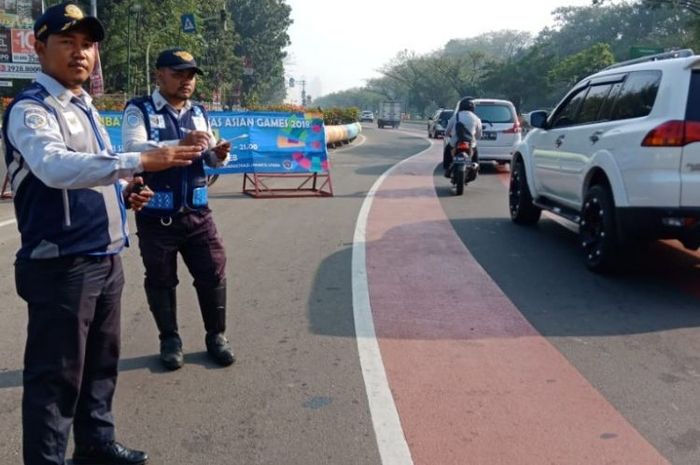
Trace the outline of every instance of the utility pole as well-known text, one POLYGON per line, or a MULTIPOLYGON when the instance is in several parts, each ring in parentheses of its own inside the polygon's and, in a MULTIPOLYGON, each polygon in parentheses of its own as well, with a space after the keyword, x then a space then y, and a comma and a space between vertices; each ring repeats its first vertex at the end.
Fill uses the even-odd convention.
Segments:
POLYGON ((91 16, 96 17, 97 17, 97 0, 91 0, 91 16))
POLYGON ((289 79, 289 87, 292 88, 298 83, 302 85, 301 96, 301 105, 305 107, 307 102, 306 101, 306 91, 305 87, 307 83, 306 80, 296 80, 295 78, 291 77, 289 79))

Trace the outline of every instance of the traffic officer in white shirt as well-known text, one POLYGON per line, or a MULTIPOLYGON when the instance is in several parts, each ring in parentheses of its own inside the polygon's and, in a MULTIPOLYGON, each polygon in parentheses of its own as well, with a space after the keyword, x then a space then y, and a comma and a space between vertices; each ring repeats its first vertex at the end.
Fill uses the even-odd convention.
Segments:
POLYGON ((113 152, 108 136, 88 95, 82 88, 95 64, 95 44, 104 38, 104 29, 96 18, 86 16, 76 4, 63 3, 47 9, 34 25, 35 47, 42 69, 34 83, 17 95, 3 117, 3 138, 6 161, 14 195, 15 212, 22 241, 15 264, 15 279, 18 294, 28 303, 28 326, 24 360, 22 413, 23 431, 23 456, 25 465, 64 465, 68 437, 72 425, 75 439, 74 464, 144 464, 148 458, 145 453, 127 448, 115 441, 112 401, 116 384, 120 342, 120 304, 124 278, 119 253, 128 243, 125 201, 138 210, 147 202, 153 193, 133 191, 139 179, 122 184, 119 178, 131 178, 134 174, 190 165, 199 154, 199 148, 192 146, 158 148, 150 151, 117 154, 113 152))
POLYGON ((177 254, 180 253, 193 278, 206 333, 205 346, 210 357, 221 366, 231 365, 236 359, 224 334, 226 327, 226 256, 222 240, 217 231, 208 202, 205 166, 216 167, 226 164, 231 144, 227 141, 217 145, 211 130, 205 109, 191 100, 196 84, 196 76, 202 73, 193 56, 185 50, 178 48, 162 51, 156 62, 156 75, 159 87, 153 94, 134 99, 125 108, 122 128, 122 140, 126 150, 142 150, 154 146, 198 145, 202 151, 202 157, 186 167, 172 169, 158 173, 144 173, 144 182, 154 193, 154 198, 136 217, 140 249, 145 269, 145 293, 159 332, 161 362, 165 367, 172 370, 180 368, 184 362, 181 337, 178 332, 176 296, 177 277, 177 254))

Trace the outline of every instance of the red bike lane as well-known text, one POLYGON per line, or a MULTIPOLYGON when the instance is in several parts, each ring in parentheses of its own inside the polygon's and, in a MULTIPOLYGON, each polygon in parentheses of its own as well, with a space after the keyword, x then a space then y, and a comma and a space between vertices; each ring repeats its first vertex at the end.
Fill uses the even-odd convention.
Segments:
POLYGON ((646 465, 668 463, 586 379, 543 337, 531 326, 469 252, 455 232, 436 197, 432 173, 441 159, 440 147, 434 144, 431 150, 404 162, 389 174, 376 192, 367 222, 366 243, 367 282, 376 335, 389 384, 413 462, 420 465, 457 464, 499 465, 592 464, 646 465))

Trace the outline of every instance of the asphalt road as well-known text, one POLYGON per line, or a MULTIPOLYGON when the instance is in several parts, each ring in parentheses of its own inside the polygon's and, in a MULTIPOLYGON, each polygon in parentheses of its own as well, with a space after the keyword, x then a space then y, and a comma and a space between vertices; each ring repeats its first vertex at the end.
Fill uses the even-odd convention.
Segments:
MULTIPOLYGON (((379 176, 398 163, 429 148, 422 126, 380 131, 367 124, 359 140, 331 153, 334 198, 262 200, 241 195, 241 176, 221 176, 210 192, 211 204, 228 252, 229 335, 239 359, 232 368, 217 368, 204 355, 204 334, 191 281, 183 266, 178 294, 186 366, 177 372, 164 372, 157 361, 157 336, 142 290, 142 268, 136 244, 123 255, 127 279, 123 300, 121 369, 115 405, 119 441, 148 450, 154 465, 405 464, 380 455, 355 335, 352 261, 356 222, 365 198, 379 176)), ((437 169, 429 191, 398 190, 382 194, 379 199, 402 201, 399 213, 410 216, 412 203, 434 194, 471 261, 468 270, 483 270, 482 280, 501 292, 516 313, 596 392, 666 460, 639 463, 700 464, 700 273, 700 256, 680 250, 671 243, 654 243, 630 258, 626 272, 608 278, 588 273, 579 257, 576 234, 546 216, 534 229, 515 226, 508 220, 506 170, 488 169, 457 198, 437 169)), ((400 383, 431 367, 420 365, 420 353, 436 347, 454 352, 458 338, 406 337, 400 322, 383 314, 376 316, 391 387, 415 464, 473 464, 465 454, 476 440, 455 441, 442 447, 455 425, 444 424, 437 438, 419 426, 442 422, 427 398, 450 395, 435 375, 408 396, 400 383), (401 342, 410 339, 416 352, 402 352, 401 342)), ((13 256, 19 242, 10 202, 0 202, 0 286, 0 426, 0 464, 20 464, 20 430, 21 369, 27 310, 14 292, 13 256)), ((405 230, 369 246, 369 283, 377 313, 400 294, 381 295, 381 277, 404 279, 397 262, 382 261, 381 247, 389 247, 401 257, 413 253, 400 248, 405 230)), ((477 464, 500 464, 510 443, 505 439, 482 453, 494 458, 477 464)), ((394 214, 379 201, 369 222, 379 223, 394 214)), ((536 463, 593 464, 571 455, 536 463)), ((437 312, 448 299, 432 294, 423 296, 437 312)), ((554 434, 551 440, 564 448, 578 439, 554 434)), ((431 266, 440 268, 440 250, 428 255, 431 266)), ((436 167, 440 140, 427 152, 436 167)), ((447 401, 447 407, 461 415, 462 404, 447 401)), ((420 177, 409 164, 402 175, 420 177)), ((472 429, 489 428, 488 416, 472 429)), ((433 226, 416 218, 415 226, 433 226)), ((522 455, 522 464, 536 462, 522 455)), ((503 402, 514 402, 504 394, 503 402)))
MULTIPOLYGON (((187 364, 178 372, 165 372, 159 367, 157 334, 142 291, 143 273, 134 234, 132 247, 123 254, 127 283, 123 294, 121 367, 115 403, 118 439, 130 446, 146 449, 152 458, 151 463, 172 465, 287 464, 380 464, 359 362, 354 334, 351 282, 351 251, 356 219, 366 193, 381 173, 406 156, 424 149, 428 144, 424 139, 399 132, 367 129, 367 138, 331 152, 334 198, 252 199, 241 194, 242 178, 237 175, 221 176, 210 192, 210 203, 228 252, 228 334, 238 359, 233 367, 220 369, 209 362, 204 353, 204 333, 192 283, 181 261, 178 294, 179 318, 187 364)), ((0 464, 21 464, 20 400, 22 359, 26 319, 25 306, 14 292, 13 257, 19 242, 15 224, 0 226, 0 295, 4 303, 0 315, 0 464)), ((11 202, 0 203, 0 223, 13 217, 11 202)))
POLYGON ((630 256, 622 272, 612 276, 598 276, 587 271, 581 258, 575 233, 546 216, 533 228, 516 226, 510 222, 507 203, 507 170, 487 167, 477 181, 467 187, 463 198, 455 198, 438 172, 434 178, 438 194, 455 230, 468 249, 534 328, 560 351, 570 362, 671 464, 700 464, 700 347, 700 254, 683 251, 675 242, 657 242, 641 248, 630 256))

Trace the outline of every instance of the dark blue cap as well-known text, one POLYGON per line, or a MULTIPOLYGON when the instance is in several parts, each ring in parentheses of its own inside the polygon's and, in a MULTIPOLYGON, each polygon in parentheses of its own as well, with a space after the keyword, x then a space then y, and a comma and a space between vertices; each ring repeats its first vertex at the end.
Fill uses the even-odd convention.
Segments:
POLYGON ((105 33, 103 25, 97 18, 85 15, 81 8, 77 5, 71 2, 67 2, 50 7, 35 21, 34 28, 34 34, 36 39, 40 41, 45 41, 50 34, 66 32, 73 30, 79 27, 84 27, 90 34, 93 41, 98 42, 104 39, 105 33))
POLYGON ((161 52, 156 61, 156 68, 169 68, 177 70, 193 69, 198 74, 204 74, 198 66, 192 54, 181 48, 173 48, 161 52))

